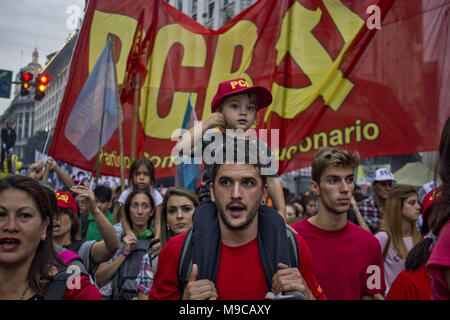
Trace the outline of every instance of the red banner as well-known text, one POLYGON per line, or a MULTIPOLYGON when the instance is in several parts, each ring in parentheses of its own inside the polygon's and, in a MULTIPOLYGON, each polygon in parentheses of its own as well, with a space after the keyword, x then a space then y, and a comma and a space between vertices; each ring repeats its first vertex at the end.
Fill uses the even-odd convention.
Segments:
MULTIPOLYGON (((145 64, 147 71, 141 92, 140 123, 142 127, 144 152, 155 164, 157 178, 175 176, 175 167, 171 158, 171 151, 175 143, 171 138, 175 130, 181 127, 190 95, 198 119, 205 119, 210 113, 210 103, 221 81, 243 77, 251 84, 263 85, 270 89, 274 99, 270 106, 260 111, 258 128, 269 129, 268 143, 279 157, 280 174, 310 165, 311 157, 320 146, 336 146, 359 152, 362 158, 437 150, 441 131, 450 111, 449 103, 450 71, 447 54, 449 20, 445 17, 450 5, 448 0, 399 1, 385 0, 359 0, 342 2, 335 0, 261 0, 229 21, 217 31, 207 29, 163 1, 132 0, 96 0, 89 3, 73 57, 68 81, 49 154, 57 159, 87 170, 92 170, 94 160, 88 161, 64 135, 66 122, 74 104, 110 33, 116 38, 117 76, 120 86, 129 82, 133 75, 126 74, 137 55, 145 64), (137 33, 137 29, 145 31, 145 35, 137 33), (134 56, 132 48, 139 49, 134 56)), ((103 150, 102 174, 119 176, 119 139, 117 130, 103 150)), ((130 93, 122 96, 124 117, 123 130, 125 165, 130 166, 133 107, 130 93)))

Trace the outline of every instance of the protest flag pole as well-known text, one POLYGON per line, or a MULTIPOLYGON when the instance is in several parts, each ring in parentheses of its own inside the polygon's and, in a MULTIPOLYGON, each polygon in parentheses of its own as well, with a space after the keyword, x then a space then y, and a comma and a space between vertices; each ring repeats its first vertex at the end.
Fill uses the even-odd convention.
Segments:
POLYGON ((100 134, 99 141, 98 150, 96 158, 96 170, 95 183, 96 187, 98 185, 98 181, 101 169, 102 157, 102 140, 104 121, 104 119, 105 111, 103 106, 102 115, 100 129, 100 134))
POLYGON ((134 106, 133 117, 132 130, 131 151, 131 161, 132 163, 135 159, 136 149, 136 138, 137 124, 139 108, 139 104, 140 84, 140 74, 141 73, 137 72, 135 77, 134 90, 134 106))
POLYGON ((120 154, 120 169, 121 189, 122 193, 125 189, 125 181, 124 158, 123 137, 122 126, 121 109, 120 92, 118 88, 117 77, 116 64, 114 63, 115 57, 115 45, 113 40, 111 36, 111 48, 113 60, 114 70, 114 75, 116 90, 116 94, 118 121, 119 144, 120 154))

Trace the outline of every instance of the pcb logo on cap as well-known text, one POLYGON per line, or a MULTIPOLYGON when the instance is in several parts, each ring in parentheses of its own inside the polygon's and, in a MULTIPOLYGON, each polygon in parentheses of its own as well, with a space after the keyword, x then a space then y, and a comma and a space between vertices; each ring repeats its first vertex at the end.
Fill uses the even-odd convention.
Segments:
POLYGON ((425 219, 430 211, 430 209, 436 202, 437 201, 442 199, 442 192, 440 187, 437 187, 426 194, 423 200, 422 205, 422 218, 425 219))
POLYGON ((78 212, 76 203, 72 195, 62 191, 56 191, 57 205, 59 207, 64 208, 68 208, 72 209, 74 213, 78 215, 78 212))
POLYGON ((267 106, 272 103, 272 96, 270 91, 266 88, 262 86, 250 86, 246 80, 242 78, 222 82, 219 84, 217 92, 212 101, 211 106, 212 112, 215 112, 219 105, 222 99, 231 95, 248 91, 254 92, 257 100, 257 108, 258 110, 267 106))

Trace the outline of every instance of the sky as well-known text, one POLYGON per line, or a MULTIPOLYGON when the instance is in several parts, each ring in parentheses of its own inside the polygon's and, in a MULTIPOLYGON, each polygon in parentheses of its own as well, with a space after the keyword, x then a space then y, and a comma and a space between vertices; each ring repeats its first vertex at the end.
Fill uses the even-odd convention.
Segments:
MULTIPOLYGON (((39 55, 39 62, 43 68, 47 60, 46 56, 60 49, 69 35, 75 31, 76 22, 78 17, 83 15, 85 0, 0 0, 0 70, 8 70, 13 71, 13 82, 19 70, 31 61, 33 49, 37 48, 39 55)), ((10 99, 0 98, 0 116, 5 111, 12 101, 14 88, 13 86, 10 99)))

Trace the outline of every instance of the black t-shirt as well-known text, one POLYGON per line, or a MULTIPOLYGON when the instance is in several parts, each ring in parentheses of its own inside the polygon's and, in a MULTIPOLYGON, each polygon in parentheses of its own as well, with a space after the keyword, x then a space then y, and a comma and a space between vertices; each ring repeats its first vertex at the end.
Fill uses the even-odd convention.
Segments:
POLYGON ((212 178, 214 163, 219 163, 218 161, 223 161, 223 156, 217 157, 217 150, 223 150, 223 146, 225 143, 225 149, 234 150, 233 146, 237 144, 238 154, 234 158, 238 160, 245 156, 240 150, 249 150, 249 156, 250 163, 257 163, 257 161, 262 164, 261 169, 261 175, 270 176, 277 176, 278 172, 278 168, 277 163, 269 147, 262 141, 252 136, 248 136, 248 139, 244 139, 230 136, 225 133, 210 130, 205 133, 201 142, 202 146, 202 156, 204 165, 203 178, 202 176, 203 182, 199 190, 199 196, 200 202, 210 200, 210 183, 212 182, 212 178))

